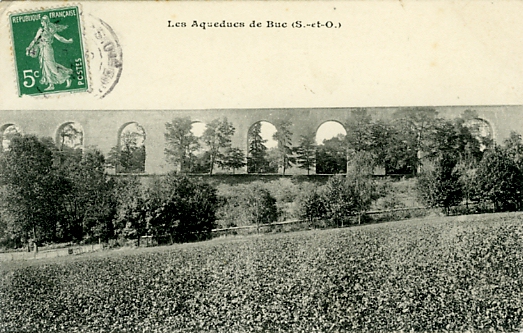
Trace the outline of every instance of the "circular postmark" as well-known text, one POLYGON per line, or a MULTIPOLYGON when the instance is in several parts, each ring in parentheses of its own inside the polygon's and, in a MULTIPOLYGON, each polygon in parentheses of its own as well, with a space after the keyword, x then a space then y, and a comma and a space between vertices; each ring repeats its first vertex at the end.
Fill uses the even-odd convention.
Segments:
POLYGON ((123 62, 122 49, 115 33, 111 27, 104 21, 91 15, 86 15, 84 19, 86 54, 89 65, 91 87, 90 92, 96 97, 103 98, 111 92, 117 84, 120 78, 123 67, 123 62))

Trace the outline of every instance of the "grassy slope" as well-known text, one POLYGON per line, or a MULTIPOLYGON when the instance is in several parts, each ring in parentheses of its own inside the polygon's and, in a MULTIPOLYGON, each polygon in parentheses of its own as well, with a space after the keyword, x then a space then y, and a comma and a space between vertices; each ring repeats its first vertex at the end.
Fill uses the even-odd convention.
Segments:
POLYGON ((517 213, 404 221, 343 229, 302 232, 229 240, 216 240, 202 243, 141 250, 134 253, 112 252, 89 256, 4 266, 0 271, 0 330, 89 332, 133 330, 138 331, 209 331, 238 332, 267 331, 309 332, 346 331, 453 331, 516 330, 523 319, 523 214, 517 213))

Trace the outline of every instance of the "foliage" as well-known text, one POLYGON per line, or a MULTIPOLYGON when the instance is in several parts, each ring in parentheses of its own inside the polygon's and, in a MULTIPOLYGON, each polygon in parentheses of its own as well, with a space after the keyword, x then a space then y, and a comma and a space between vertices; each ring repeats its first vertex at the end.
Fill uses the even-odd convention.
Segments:
POLYGON ((203 153, 193 155, 190 161, 190 172, 199 174, 206 173, 210 173, 211 171, 211 153, 208 151, 201 152, 203 153))
POLYGON ((212 175, 216 162, 222 161, 225 156, 222 151, 231 147, 231 137, 234 135, 235 129, 232 123, 228 122, 227 118, 222 119, 216 119, 208 123, 202 137, 202 140, 208 148, 208 152, 210 161, 209 174, 212 175))
POLYGON ((277 220, 278 216, 278 210, 275 198, 264 185, 257 182, 237 185, 233 192, 226 197, 226 202, 220 210, 220 219, 225 221, 225 225, 230 226, 259 225, 273 222, 277 220))
POLYGON ((120 147, 117 146, 110 149, 106 163, 107 163, 108 167, 114 168, 116 173, 141 173, 145 172, 145 168, 146 152, 144 144, 139 145, 138 142, 139 138, 143 137, 143 133, 126 132, 122 134, 120 147))
POLYGON ((326 204, 322 195, 321 188, 311 184, 303 187, 299 194, 297 198, 298 214, 297 214, 300 219, 307 220, 311 224, 319 220, 326 218, 327 214, 326 204))
POLYGON ((293 155, 292 142, 292 134, 290 127, 292 127, 292 123, 287 120, 281 120, 276 125, 277 131, 273 134, 273 139, 277 141, 277 151, 279 156, 277 165, 282 169, 282 175, 286 175, 285 174, 286 169, 290 167, 297 162, 293 155))
POLYGON ((182 242, 199 240, 208 238, 215 224, 218 199, 216 189, 199 179, 195 180, 184 176, 178 176, 174 174, 170 174, 162 181, 163 185, 159 187, 153 186, 150 190, 149 206, 148 209, 150 216, 148 219, 152 235, 159 236, 166 234, 170 234, 176 242, 182 242))
POLYGON ((93 149, 83 151, 77 150, 64 150, 58 153, 58 172, 65 181, 62 188, 66 189, 63 194, 62 208, 64 213, 64 224, 63 237, 68 240, 83 240, 92 241, 100 239, 107 240, 113 236, 112 221, 116 212, 116 201, 113 193, 114 187, 114 181, 105 173, 105 160, 100 151, 93 149))
POLYGON ((429 162, 439 158, 444 155, 448 155, 457 160, 470 160, 479 161, 482 155, 480 147, 480 143, 467 126, 463 118, 457 118, 451 121, 440 119, 434 123, 433 131, 427 135, 428 144, 425 148, 425 154, 424 159, 429 162))
POLYGON ((55 227, 54 223, 60 219, 59 202, 60 204, 63 188, 59 185, 62 181, 55 173, 53 150, 53 145, 51 139, 39 139, 34 136, 17 136, 12 138, 9 149, 3 152, 0 158, 0 181, 2 188, 2 213, 5 223, 13 224, 9 228, 12 233, 12 237, 27 241, 31 238, 37 242, 46 241, 51 241, 55 239, 55 227))
POLYGON ((346 148, 350 152, 349 156, 356 152, 366 151, 371 152, 372 143, 374 139, 372 134, 372 119, 365 108, 361 108, 357 109, 351 110, 350 116, 344 126, 347 132, 345 139, 346 148))
POLYGON ((520 208, 523 197, 522 191, 523 185, 523 174, 514 161, 508 154, 499 147, 495 147, 487 152, 479 164, 476 173, 474 191, 475 199, 481 202, 489 202, 493 203, 495 210, 512 210, 520 208))
POLYGON ((415 161, 414 167, 415 172, 419 172, 422 164, 422 160, 425 156, 430 146, 430 135, 434 128, 438 119, 438 113, 433 107, 413 107, 411 108, 402 108, 394 113, 395 123, 398 129, 397 133, 401 137, 400 141, 405 143, 408 150, 416 154, 415 159, 412 155, 407 158, 415 161))
POLYGON ((368 151, 363 150, 361 151, 353 152, 350 157, 347 163, 348 174, 355 174, 368 177, 373 175, 376 165, 376 161, 375 157, 372 153, 368 151))
POLYGON ((518 165, 520 169, 523 167, 523 143, 521 135, 515 131, 511 131, 510 136, 503 141, 503 149, 512 160, 518 165))
POLYGON ((153 251, 138 251, 124 255, 105 253, 66 260, 2 265, 0 269, 0 331, 19 332, 245 332, 512 332, 519 331, 523 316, 522 286, 523 264, 521 260, 523 229, 520 215, 472 216, 465 221, 452 218, 436 218, 346 229, 327 230, 284 234, 158 248, 153 251))
POLYGON ((314 168, 316 164, 316 153, 315 132, 310 131, 306 134, 300 136, 300 140, 298 146, 294 148, 296 155, 296 163, 298 167, 307 171, 307 175, 310 175, 310 170, 314 168))
POLYGON ((244 152, 238 148, 229 147, 225 151, 223 155, 221 160, 218 160, 218 164, 220 168, 228 170, 232 170, 234 175, 236 170, 242 168, 246 165, 244 152))
POLYGON ((351 215, 356 215, 361 216, 362 213, 370 208, 373 201, 378 198, 378 194, 376 186, 373 180, 360 174, 354 173, 349 173, 346 177, 338 176, 331 177, 324 187, 322 195, 325 206, 327 212, 326 217, 338 225, 343 225, 348 221, 351 215))
POLYGON ((316 157, 316 174, 333 174, 346 173, 347 169, 347 157, 346 148, 343 135, 338 135, 338 136, 324 141, 321 145, 318 146, 316 157))
POLYGON ((83 133, 80 128, 77 128, 74 123, 68 123, 60 129, 58 134, 60 138, 58 145, 59 150, 63 150, 67 148, 76 149, 80 147, 83 143, 83 133))
POLYGON ((149 228, 148 227, 147 193, 142 186, 138 177, 130 177, 128 178, 119 178, 116 184, 114 191, 117 202, 117 207, 115 216, 113 222, 114 233, 117 238, 122 237, 128 239, 140 239, 140 237, 147 234, 149 228))
POLYGON ((190 171, 191 165, 191 160, 194 156, 194 154, 200 147, 197 137, 192 132, 192 121, 188 116, 183 118, 176 118, 171 122, 165 124, 166 128, 165 137, 166 143, 166 147, 164 151, 168 161, 179 168, 180 172, 186 172, 190 171))
POLYGON ((247 169, 248 173, 263 173, 267 169, 268 163, 266 159, 267 148, 264 144, 268 141, 261 136, 261 122, 256 122, 250 129, 248 135, 248 146, 247 169))
POLYGON ((281 160, 280 158, 281 156, 279 151, 277 147, 273 147, 269 149, 268 149, 266 153, 265 162, 264 173, 278 173, 278 167, 281 160))
POLYGON ((450 207, 461 203, 463 196, 463 185, 460 180, 461 176, 456 167, 457 162, 454 158, 448 155, 444 155, 436 160, 432 169, 426 168, 418 175, 417 184, 417 190, 421 200, 424 204, 430 207, 440 207, 444 208, 447 215, 448 215, 450 207))

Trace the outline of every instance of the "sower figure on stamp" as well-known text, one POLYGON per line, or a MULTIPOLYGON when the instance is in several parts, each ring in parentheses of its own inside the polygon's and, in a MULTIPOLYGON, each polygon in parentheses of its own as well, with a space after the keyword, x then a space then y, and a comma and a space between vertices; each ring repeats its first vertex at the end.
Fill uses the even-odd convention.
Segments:
POLYGON ((72 69, 67 68, 55 61, 54 52, 52 45, 54 38, 63 43, 69 44, 73 42, 72 38, 70 39, 66 39, 57 33, 65 30, 68 26, 51 23, 48 16, 43 16, 41 20, 42 27, 39 28, 34 38, 30 44, 26 49, 26 55, 33 57, 38 56, 41 70, 41 75, 40 84, 49 84, 45 91, 54 90, 54 84, 62 84, 66 81, 66 87, 70 87, 71 83, 71 79, 72 69))

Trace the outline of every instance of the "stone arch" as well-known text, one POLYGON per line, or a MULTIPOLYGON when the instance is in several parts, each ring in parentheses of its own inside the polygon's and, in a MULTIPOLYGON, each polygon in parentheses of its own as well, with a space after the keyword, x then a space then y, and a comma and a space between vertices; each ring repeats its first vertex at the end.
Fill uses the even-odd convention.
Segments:
POLYGON ((9 145, 13 137, 18 135, 22 135, 23 133, 21 129, 17 124, 13 123, 6 123, 0 127, 1 138, 2 142, 1 143, 0 148, 2 151, 7 150, 9 149, 9 145))
POLYGON ((246 153, 247 159, 247 173, 278 173, 278 166, 272 155, 274 155, 274 149, 277 145, 276 141, 271 137, 277 130, 275 125, 271 122, 267 120, 258 120, 249 127, 247 135, 247 149, 246 153), (263 140, 268 140, 264 144, 263 140))
MULTIPOLYGON (((347 131, 343 123, 337 120, 331 119, 333 120, 328 120, 324 121, 316 128, 315 135, 316 144, 321 146, 322 142, 318 142, 318 135, 321 128, 325 126, 329 126, 330 123, 336 127, 341 128, 345 132, 344 135, 348 134, 347 133, 347 131)), ((329 138, 336 136, 334 135, 329 138)))
POLYGON ((481 150, 483 150, 494 141, 495 137, 493 127, 490 122, 482 118, 476 117, 477 118, 470 119, 465 122, 465 126, 467 126, 471 132, 474 137, 480 142, 481 150))
POLYGON ((70 121, 61 124, 57 129, 55 133, 55 143, 57 147, 61 150, 65 148, 76 149, 83 149, 85 144, 84 139, 84 131, 82 125, 79 123, 74 121, 70 121))
POLYGON ((189 172, 194 173, 201 174, 205 174, 209 173, 210 169, 210 155, 201 139, 207 127, 206 122, 199 120, 192 120, 191 123, 191 132, 197 139, 199 145, 197 149, 192 152, 189 156, 188 163, 188 168, 189 172))
POLYGON ((207 125, 205 122, 199 120, 195 120, 191 122, 191 131, 196 137, 200 138, 203 134, 205 130, 207 125))
POLYGON ((317 144, 316 157, 316 174, 329 174, 346 173, 347 169, 347 161, 346 152, 342 145, 342 139, 338 137, 340 134, 344 136, 348 133, 344 125, 339 120, 328 120, 323 122, 317 127, 315 139, 317 144), (325 140, 328 140, 325 145, 325 140))
POLYGON ((115 156, 109 157, 114 160, 115 173, 145 173, 146 153, 146 132, 143 126, 142 126, 137 122, 131 121, 123 124, 118 131, 116 151, 115 156))

